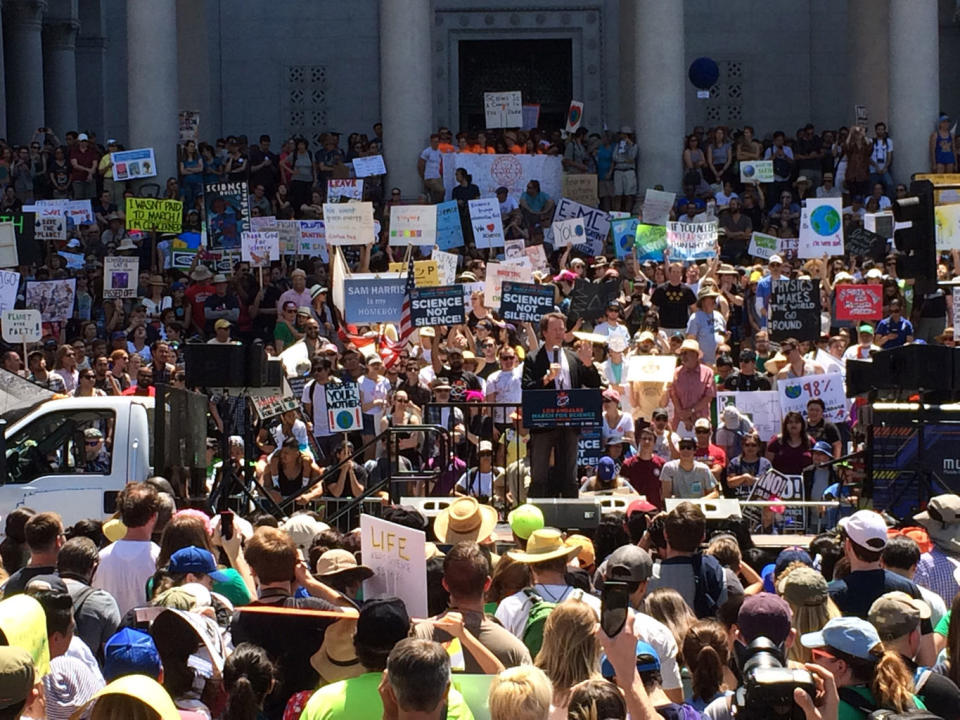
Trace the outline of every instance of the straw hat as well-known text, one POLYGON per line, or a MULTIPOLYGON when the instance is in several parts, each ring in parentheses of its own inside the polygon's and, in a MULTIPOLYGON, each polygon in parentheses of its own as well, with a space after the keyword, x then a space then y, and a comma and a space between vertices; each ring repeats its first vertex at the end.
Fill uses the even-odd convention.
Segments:
POLYGON ((162 720, 180 720, 180 714, 166 690, 155 680, 146 676, 136 674, 121 677, 108 684, 97 692, 88 702, 74 712, 71 718, 78 719, 85 716, 90 707, 100 699, 110 695, 125 695, 140 701, 151 709, 162 720))
POLYGON ((688 338, 689 339, 684 339, 680 347, 680 354, 686 351, 693 351, 697 353, 698 357, 702 358, 703 354, 698 342, 696 340, 688 338))
POLYGON ((474 542, 480 542, 487 539, 496 527, 498 516, 497 512, 493 507, 480 504, 474 497, 462 497, 456 499, 439 513, 435 519, 434 532, 439 542, 443 544, 454 544, 461 541, 474 542))
POLYGON ((315 576, 320 579, 328 579, 334 577, 347 577, 349 581, 364 580, 368 579, 374 575, 374 571, 369 567, 358 564, 352 552, 341 549, 332 549, 323 553, 317 561, 315 576))
POLYGON ((517 562, 528 564, 535 564, 558 559, 569 559, 580 552, 580 546, 569 546, 565 545, 560 531, 552 528, 543 528, 532 532, 528 540, 526 551, 512 550, 507 553, 508 557, 517 562))
POLYGON ((769 373, 777 373, 782 367, 788 363, 788 359, 780 351, 773 356, 767 359, 764 364, 765 371, 769 373))
POLYGON ((343 619, 335 622, 325 630, 322 644, 318 651, 310 658, 310 664, 327 684, 351 678, 363 674, 364 670, 357 657, 353 640, 357 623, 357 619, 343 619))
POLYGON ((712 285, 704 285, 699 290, 697 297, 697 305, 701 306, 703 299, 713 298, 716 299, 720 294, 713 289, 712 285))

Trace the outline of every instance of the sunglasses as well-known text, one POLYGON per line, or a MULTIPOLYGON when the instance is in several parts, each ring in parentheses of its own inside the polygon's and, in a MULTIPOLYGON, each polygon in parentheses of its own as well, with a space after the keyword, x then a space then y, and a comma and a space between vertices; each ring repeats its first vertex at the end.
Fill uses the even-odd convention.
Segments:
POLYGON ((699 435, 700 434, 709 434, 711 431, 707 429, 703 428, 702 428, 694 430, 696 431, 694 432, 699 435))
POLYGON ((99 444, 102 440, 101 439, 98 439, 94 440, 86 440, 85 443, 86 446, 95 446, 99 444))
POLYGON ((680 443, 679 445, 679 449, 682 450, 695 450, 697 446, 693 443, 680 443))
POLYGON ((838 659, 835 656, 825 650, 821 648, 811 648, 811 654, 814 660, 814 661, 827 660, 834 661, 838 659))

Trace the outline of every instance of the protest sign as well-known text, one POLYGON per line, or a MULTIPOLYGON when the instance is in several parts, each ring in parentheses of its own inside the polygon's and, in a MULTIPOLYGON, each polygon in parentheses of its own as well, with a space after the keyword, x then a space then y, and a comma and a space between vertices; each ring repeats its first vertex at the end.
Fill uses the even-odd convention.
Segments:
POLYGON ((24 309, 20 310, 10 309, 3 309, 0 315, 0 326, 2 326, 2 337, 4 341, 15 344, 22 343, 38 342, 42 339, 41 314, 37 309, 24 309))
POLYGON ((636 239, 637 229, 639 222, 638 218, 632 217, 618 218, 611 220, 611 228, 615 252, 617 258, 623 258, 631 256, 636 245, 636 239))
POLYGON ((189 140, 198 141, 200 116, 199 111, 193 111, 183 110, 178 113, 178 121, 179 128, 178 135, 180 144, 184 144, 189 140))
POLYGON ((316 256, 321 255, 327 252, 326 245, 326 238, 325 225, 323 220, 299 220, 298 224, 299 240, 296 252, 301 255, 310 256, 316 256))
POLYGON ((496 197, 485 197, 468 201, 470 217, 476 248, 480 249, 496 247, 502 247, 504 243, 504 235, 498 201, 496 197))
POLYGON ((283 254, 291 255, 299 253, 300 233, 300 221, 290 219, 286 220, 277 220, 277 228, 279 235, 280 249, 283 254))
POLYGON ((465 314, 463 288, 459 285, 449 285, 426 288, 417 288, 411 291, 411 320, 414 327, 439 326, 451 326, 465 323, 465 314))
POLYGON ((182 229, 183 206, 181 201, 152 198, 146 198, 126 197, 126 212, 125 225, 127 229, 132 229, 170 233, 179 233, 182 229))
POLYGON ((935 231, 935 242, 937 250, 947 250, 960 249, 960 204, 949 204, 947 205, 939 205, 934 207, 935 231))
POLYGON ((448 253, 441 250, 434 250, 431 254, 431 259, 437 261, 437 268, 438 284, 443 285, 451 285, 455 282, 457 273, 457 266, 459 255, 452 253, 448 253))
POLYGON ((779 341, 788 338, 800 340, 816 340, 820 334, 820 279, 783 279, 778 283, 774 284, 770 298, 768 327, 771 340, 779 341))
POLYGON ((824 416, 828 421, 836 423, 845 421, 848 407, 844 389, 843 376, 839 373, 811 375, 793 379, 777 380, 777 390, 779 394, 781 414, 785 415, 792 411, 800 412, 806 419, 806 408, 810 399, 821 398, 826 406, 824 416))
POLYGON ((603 315, 604 311, 608 304, 619 296, 620 288, 619 280, 614 277, 600 283, 595 283, 579 279, 570 295, 570 302, 568 316, 574 321, 581 317, 585 321, 591 321, 603 315))
POLYGON ((627 382, 646 382, 665 383, 672 382, 677 365, 676 357, 671 355, 664 356, 654 355, 637 355, 629 358, 628 370, 626 378, 627 382))
POLYGON ((360 517, 361 541, 361 552, 364 565, 373 570, 373 576, 363 582, 363 598, 368 599, 383 597, 396 597, 402 600, 409 616, 423 618, 428 617, 425 533, 362 513, 360 517))
POLYGON ((491 309, 499 309, 501 300, 501 286, 504 281, 523 283, 532 283, 532 271, 529 266, 509 263, 488 263, 485 276, 484 295, 484 305, 491 309))
POLYGON ((748 251, 749 255, 757 258, 768 259, 773 255, 778 253, 778 237, 754 231, 751 235, 751 239, 748 251))
POLYGON ((34 235, 36 240, 45 241, 61 241, 66 239, 66 219, 64 211, 59 208, 38 207, 35 217, 35 228, 34 235))
POLYGON ((502 283, 500 301, 500 317, 511 322, 538 322, 542 316, 554 310, 554 287, 550 285, 527 284, 507 281, 502 283))
POLYGON ((390 209, 390 220, 388 244, 392 246, 404 246, 408 245, 432 247, 436 243, 437 229, 437 205, 392 205, 390 209))
MULTIPOLYGON (((414 275, 416 287, 435 287, 441 284, 439 278, 438 264, 436 260, 432 258, 425 260, 419 260, 414 262, 414 275)), ((389 265, 389 272, 394 273, 400 273, 405 276, 408 270, 408 264, 403 262, 391 262, 389 265)))
POLYGON ((671 260, 690 261, 710 258, 716 256, 717 232, 717 221, 700 223, 672 222, 667 223, 666 242, 670 249, 670 256, 671 260))
POLYGON ((645 197, 642 209, 642 218, 644 223, 651 225, 658 225, 665 226, 669 220, 670 213, 676 198, 676 193, 663 191, 652 189, 647 189, 645 193, 645 197))
POLYGON ((595 467, 598 463, 600 458, 603 454, 602 435, 602 430, 598 428, 589 428, 582 431, 578 434, 578 445, 577 466, 583 468, 590 468, 595 467))
POLYGON ((576 132, 579 128, 582 122, 584 103, 580 101, 571 100, 568 110, 565 128, 565 132, 570 133, 576 132))
POLYGON ((524 103, 522 106, 522 117, 523 119, 522 128, 528 130, 533 129, 538 127, 539 123, 540 110, 541 106, 539 103, 524 103))
POLYGON ((373 210, 372 202, 352 202, 347 204, 325 203, 323 206, 326 241, 328 245, 364 245, 375 241, 373 210))
POLYGON ((156 164, 153 148, 145 148, 110 153, 113 166, 113 176, 116 182, 156 176, 156 164))
POLYGON ((8 221, 4 222, 0 221, 0 267, 14 267, 19 265, 19 259, 14 224, 8 221))
POLYGON ((740 161, 740 179, 742 183, 769 183, 774 182, 773 160, 740 161))
POLYGON ((72 253, 64 251, 59 251, 58 255, 64 259, 66 264, 66 268, 70 270, 83 270, 85 265, 83 253, 72 253))
POLYGON ((664 260, 664 251, 667 247, 667 228, 662 225, 654 225, 638 223, 636 230, 635 242, 637 250, 637 261, 642 262, 649 260, 660 262, 664 260))
MULTIPOLYGON (((606 240, 610 227, 610 220, 608 212, 587 206, 564 197, 559 202, 555 211, 553 222, 577 218, 582 218, 586 240, 575 245, 575 250, 591 256, 595 256, 603 253, 606 240)), ((558 248, 554 238, 553 228, 546 228, 544 235, 544 241, 558 248)))
POLYGON ((564 173, 562 181, 562 190, 563 196, 581 204, 591 207, 598 207, 598 179, 596 173, 564 173))
POLYGON ((534 271, 541 271, 549 274, 550 268, 542 243, 524 248, 524 253, 534 271))
POLYGON ((601 424, 602 400, 600 389, 585 389, 555 390, 524 390, 522 394, 522 425, 527 428, 572 427, 595 427, 601 424))
POLYGON ((339 432, 345 432, 357 430, 362 430, 361 399, 358 385, 353 382, 329 382, 324 385, 325 391, 329 429, 339 432))
POLYGON ((139 257, 107 256, 104 260, 104 279, 103 298, 108 299, 118 298, 125 299, 137 297, 137 291, 139 268, 139 257))
POLYGON ((334 202, 344 198, 359 200, 363 200, 363 180, 359 178, 332 178, 327 181, 327 202, 334 202))
POLYGON ((761 440, 766 443, 782 431, 782 419, 780 408, 778 391, 772 390, 757 390, 745 392, 737 391, 732 392, 718 391, 717 396, 717 417, 721 418, 724 409, 728 406, 733 405, 753 423, 761 440))
POLYGON ((20 273, 13 271, 0 270, 0 311, 5 310, 13 309, 16 303, 20 280, 20 273))
POLYGON ((562 156, 541 154, 527 155, 463 153, 444 154, 443 173, 443 182, 447 199, 452 197, 452 191, 458 184, 456 178, 456 170, 461 168, 471 175, 474 183, 480 189, 481 197, 494 196, 497 188, 506 187, 510 196, 516 199, 525 191, 528 181, 534 178, 540 182, 541 190, 552 198, 562 197, 562 156))
POLYGON ((73 316, 76 282, 76 278, 47 281, 27 281, 25 295, 25 305, 30 308, 40 310, 43 322, 65 322, 73 316))
POLYGON ((243 261, 248 262, 254 267, 269 267, 271 261, 280 260, 279 237, 279 231, 270 231, 268 232, 246 232, 242 233, 241 257, 243 261))
POLYGON ((19 264, 40 264, 42 256, 42 244, 35 242, 35 229, 33 213, 28 214, 21 212, 8 211, 0 215, 0 222, 10 222, 13 226, 16 242, 19 264))
POLYGON ((886 239, 890 239, 894 238, 895 220, 893 212, 887 211, 886 212, 870 213, 865 213, 863 219, 863 227, 867 230, 875 233, 886 239))
POLYGON ((519 128, 523 125, 522 102, 521 91, 509 91, 507 92, 484 92, 484 99, 485 121, 486 128, 519 128))
POLYGON ((779 253, 784 260, 792 260, 798 258, 798 254, 799 238, 782 238, 778 238, 778 247, 779 253))
MULTIPOLYGON (((801 475, 787 475, 771 469, 756 479, 748 497, 749 500, 760 501, 782 500, 789 501, 805 501, 805 486, 801 475)), ((801 507, 787 508, 783 513, 783 532, 803 532, 805 528, 805 509, 801 507)), ((749 521, 752 534, 764 531, 762 520, 763 514, 761 507, 743 506, 741 510, 743 517, 749 521)))
POLYGON ((523 238, 505 240, 504 249, 504 258, 508 261, 525 261, 526 256, 524 252, 525 242, 523 238))
POLYGON ((863 320, 878 320, 882 318, 882 285, 851 285, 843 284, 837 286, 835 291, 836 303, 836 319, 841 320, 847 320, 857 322, 863 320))
POLYGON ((845 251, 853 256, 871 257, 876 260, 882 259, 887 254, 887 240, 879 234, 858 226, 845 235, 845 251))
POLYGON ((253 232, 278 231, 279 227, 277 218, 273 216, 252 216, 249 221, 250 225, 250 231, 253 232))
POLYGON ((172 264, 174 268, 185 270, 189 269, 195 256, 201 247, 201 234, 193 232, 183 232, 171 241, 171 246, 172 264))
POLYGON ((572 244, 577 245, 583 243, 585 239, 585 232, 584 223, 582 218, 574 218, 567 220, 556 220, 552 225, 553 242, 554 248, 570 245, 572 244))
POLYGON ((843 255, 844 250, 843 239, 842 200, 838 198, 825 198, 821 199, 808 199, 801 211, 798 257, 803 259, 808 258, 822 258, 824 254, 831 256, 843 255))
POLYGON ((436 242, 440 250, 448 250, 464 246, 464 240, 457 200, 452 200, 436 205, 436 242))
POLYGON ((204 201, 206 212, 207 246, 210 249, 225 249, 232 250, 240 248, 242 233, 249 230, 249 194, 247 182, 218 182, 204 185, 204 201))
POLYGON ((383 156, 378 154, 373 156, 363 157, 355 157, 353 161, 354 173, 357 178, 361 178, 386 174, 386 169, 383 156))
MULTIPOLYGON (((473 282, 461 283, 464 293, 464 303, 465 307, 470 308, 473 306, 471 300, 475 292, 476 293, 484 294, 485 289, 485 282, 481 281, 473 282)), ((483 305, 489 307, 485 301, 483 305)))
POLYGON ((347 323, 354 323, 362 325, 371 325, 379 323, 399 323, 405 292, 405 278, 385 277, 368 274, 350 276, 344 279, 344 318, 347 323))

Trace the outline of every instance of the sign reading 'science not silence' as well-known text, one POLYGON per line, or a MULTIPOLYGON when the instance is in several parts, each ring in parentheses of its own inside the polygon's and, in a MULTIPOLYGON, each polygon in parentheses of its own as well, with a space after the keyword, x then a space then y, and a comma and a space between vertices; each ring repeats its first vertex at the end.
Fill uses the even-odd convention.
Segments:
POLYGON ((504 281, 501 287, 501 298, 500 313, 502 318, 514 322, 538 322, 542 316, 552 311, 554 307, 554 289, 552 285, 542 285, 504 281))
POLYGON ((415 327, 457 325, 465 322, 464 296, 462 285, 452 285, 412 289, 410 295, 411 320, 415 327))

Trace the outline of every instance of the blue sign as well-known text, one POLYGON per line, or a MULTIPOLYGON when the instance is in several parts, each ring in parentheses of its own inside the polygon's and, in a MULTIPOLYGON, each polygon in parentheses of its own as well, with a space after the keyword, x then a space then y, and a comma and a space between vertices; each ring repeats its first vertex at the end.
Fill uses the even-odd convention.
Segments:
POLYGON ((603 453, 602 436, 601 428, 591 428, 583 431, 578 438, 578 452, 577 465, 580 467, 587 467, 591 468, 596 467, 603 453))
POLYGON ((374 325, 380 323, 399 323, 401 314, 401 308, 404 301, 406 278, 344 278, 344 296, 345 300, 344 317, 347 323, 362 325, 374 325))
POLYGON ((436 242, 439 249, 444 251, 465 246, 457 200, 452 200, 436 205, 436 242))
POLYGON ((447 286, 441 286, 412 289, 411 294, 411 319, 414 327, 441 326, 459 325, 465 322, 464 294, 462 284, 447 286))
POLYGON ((524 427, 531 428, 575 427, 579 428, 599 427, 601 423, 602 405, 601 390, 592 388, 563 390, 524 390, 522 394, 522 411, 524 427))
POLYGON ((639 221, 637 217, 628 217, 630 218, 617 219, 611 220, 611 226, 613 237, 616 257, 621 259, 632 255, 636 239, 636 231, 639 221))

